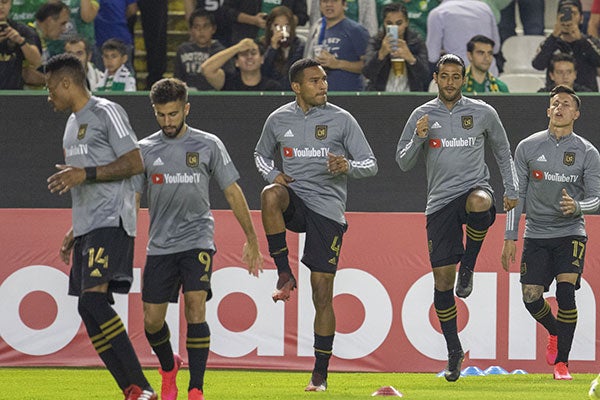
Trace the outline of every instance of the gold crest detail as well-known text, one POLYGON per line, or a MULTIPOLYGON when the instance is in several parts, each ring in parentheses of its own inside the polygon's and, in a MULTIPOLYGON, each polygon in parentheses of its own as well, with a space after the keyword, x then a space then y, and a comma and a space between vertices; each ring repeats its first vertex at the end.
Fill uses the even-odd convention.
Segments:
POLYGON ((433 251, 433 244, 431 240, 429 240, 428 243, 428 249, 429 253, 432 253, 433 251))
POLYGON ((198 167, 199 163, 199 153, 197 152, 187 152, 186 155, 186 165, 191 168, 198 167))
POLYGON ((522 264, 521 262, 520 269, 520 275, 522 275, 522 276, 527 274, 527 267, 525 262, 523 262, 522 264))
POLYGON ((462 116, 461 118, 462 124, 462 128, 467 130, 472 128, 473 126, 473 116, 469 116, 462 116))
POLYGON ((575 162, 575 153, 573 152, 565 152, 563 158, 563 164, 567 166, 572 166, 575 162))
POLYGON ((327 136, 327 129, 328 129, 327 125, 316 125, 315 130, 315 138, 319 140, 324 140, 327 136))
POLYGON ((79 129, 77 134, 77 138, 78 140, 82 140, 85 136, 87 130, 88 124, 83 124, 79 126, 79 129))

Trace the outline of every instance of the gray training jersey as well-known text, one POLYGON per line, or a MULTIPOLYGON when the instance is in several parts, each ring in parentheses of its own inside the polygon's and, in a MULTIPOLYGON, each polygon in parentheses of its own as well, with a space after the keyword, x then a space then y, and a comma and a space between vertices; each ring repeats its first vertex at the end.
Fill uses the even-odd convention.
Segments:
POLYGON ((283 172, 295 179, 289 186, 305 203, 309 209, 341 224, 345 223, 344 215, 347 195, 347 177, 361 178, 375 175, 378 169, 376 159, 359 125, 349 112, 330 103, 309 109, 306 115, 295 101, 282 106, 276 110, 267 118, 260 138, 256 146, 254 155, 257 169, 267 181, 272 183, 281 172, 275 167, 273 158, 276 151, 280 153, 282 160, 283 172), (350 165, 347 174, 331 175, 327 168, 328 153, 346 156, 350 165))
POLYGON ((451 111, 437 98, 430 101, 415 109, 406 124, 397 147, 396 160, 402 170, 406 172, 415 166, 418 156, 422 153, 425 159, 428 189, 425 214, 429 215, 439 210, 452 201, 472 188, 481 187, 491 191, 489 170, 485 162, 485 144, 490 146, 500 170, 506 195, 513 200, 517 198, 517 183, 507 135, 496 111, 485 102, 462 96, 451 111), (416 133, 416 121, 425 114, 429 114, 429 132, 427 137, 421 138, 416 133))
MULTIPOLYGON (((78 167, 101 166, 111 163, 121 156, 137 148, 137 139, 131 127, 127 114, 121 106, 109 100, 92 96, 83 109, 70 115, 64 132, 63 143, 66 164, 78 167)), ((135 193, 131 179, 125 179, 111 182, 85 182, 71 189, 73 234, 76 238, 98 228, 109 227, 118 227, 121 220, 126 231, 132 237, 136 235, 136 214, 135 193)))
POLYGON ((505 239, 518 240, 518 224, 524 205, 526 211, 525 238, 554 238, 575 235, 586 236, 583 214, 596 211, 600 203, 600 157, 598 151, 590 142, 574 133, 557 140, 547 129, 529 136, 518 144, 515 154, 515 163, 519 181, 519 204, 507 214, 505 239), (562 189, 566 189, 568 195, 578 202, 577 211, 570 215, 563 215, 560 206, 562 195, 562 189))
POLYGON ((238 180, 239 175, 225 147, 220 139, 212 134, 188 127, 183 136, 175 139, 167 138, 161 130, 140 141, 145 167, 145 172, 134 177, 135 189, 140 193, 147 187, 150 222, 149 241, 147 251, 148 255, 156 255, 171 254, 197 248, 215 250, 214 239, 214 220, 210 209, 209 190, 209 180, 214 177, 222 191, 238 180))

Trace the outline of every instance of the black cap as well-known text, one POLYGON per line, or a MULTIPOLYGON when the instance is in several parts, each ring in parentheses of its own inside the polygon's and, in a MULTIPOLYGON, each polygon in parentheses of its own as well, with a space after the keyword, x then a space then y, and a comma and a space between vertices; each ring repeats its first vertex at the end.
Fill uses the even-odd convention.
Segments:
POLYGON ((574 6, 578 9, 581 14, 582 12, 582 5, 580 0, 560 0, 558 3, 558 11, 559 11, 565 6, 574 6))

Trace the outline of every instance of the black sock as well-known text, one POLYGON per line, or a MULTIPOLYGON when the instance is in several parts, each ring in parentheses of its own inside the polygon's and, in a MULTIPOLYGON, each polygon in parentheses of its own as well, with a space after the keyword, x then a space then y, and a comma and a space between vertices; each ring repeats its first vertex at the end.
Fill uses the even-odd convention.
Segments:
POLYGON ((457 327, 457 312, 453 289, 444 292, 434 289, 434 305, 441 327, 444 336, 446 341, 448 352, 452 353, 463 350, 458 336, 457 327))
POLYGON ((124 371, 127 375, 130 384, 134 384, 144 389, 152 389, 144 375, 138 359, 121 319, 109 304, 107 294, 98 292, 84 292, 79 298, 80 307, 84 307, 98 325, 107 343, 110 344, 119 360, 124 371))
POLYGON ((472 271, 475 267, 476 260, 481 248, 491 222, 491 215, 489 210, 482 212, 471 212, 467 214, 466 221, 466 241, 465 252, 461 260, 460 268, 467 268, 472 271))
POLYGON ((525 303, 526 308, 532 316, 535 319, 543 326, 544 326, 550 335, 556 336, 558 331, 557 330, 557 323, 555 318, 551 311, 549 303, 543 298, 540 298, 535 301, 530 303, 525 303))
POLYGON ((78 310, 94 348, 105 365, 121 389, 122 390, 126 389, 130 384, 128 380, 127 375, 123 369, 120 361, 111 346, 105 338, 99 326, 85 308, 79 305, 78 310))
POLYGON ((313 371, 319 373, 325 380, 327 377, 329 361, 331 357, 332 353, 332 348, 334 339, 334 335, 326 336, 321 336, 315 333, 314 334, 314 343, 315 365, 313 371))
POLYGON ((556 296, 558 307, 557 320, 558 336, 558 341, 557 345, 558 349, 556 363, 561 362, 567 363, 572 344, 578 316, 575 299, 575 288, 573 284, 566 282, 557 283, 556 296))
POLYGON ((269 252, 275 263, 279 274, 286 272, 292 275, 291 269, 289 264, 288 255, 288 250, 286 242, 286 231, 266 236, 268 242, 269 252))
POLYGON ((175 367, 174 362, 174 357, 172 347, 170 341, 170 331, 166 322, 164 322, 163 327, 158 331, 152 334, 147 331, 145 333, 147 340, 158 358, 163 371, 171 371, 175 367))
POLYGON ((203 391, 203 385, 210 344, 210 329, 206 321, 199 324, 188 324, 187 329, 187 337, 186 346, 188 354, 188 360, 190 376, 190 381, 188 391, 197 388, 203 391))

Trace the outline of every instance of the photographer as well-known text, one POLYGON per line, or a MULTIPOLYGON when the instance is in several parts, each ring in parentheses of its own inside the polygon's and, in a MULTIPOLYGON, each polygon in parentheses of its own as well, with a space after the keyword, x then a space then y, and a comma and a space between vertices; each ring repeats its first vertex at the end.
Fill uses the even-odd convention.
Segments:
MULTIPOLYGON (((596 79, 596 68, 600 66, 600 41, 583 33, 580 29, 580 25, 583 19, 582 14, 582 6, 580 0, 560 0, 558 6, 558 11, 556 24, 552 33, 540 46, 538 53, 532 62, 533 67, 539 70, 544 70, 549 67, 551 59, 554 54, 559 52, 569 54, 574 57, 578 70, 576 83, 587 87, 598 92, 598 85, 596 79)), ((550 83, 549 77, 547 76, 548 83, 550 83)))
POLYGON ((37 68, 41 63, 41 46, 39 38, 33 30, 25 25, 8 19, 11 7, 11 0, 0 0, 0 90, 18 90, 23 89, 24 84, 22 74, 23 64, 25 60, 32 66, 37 68))

